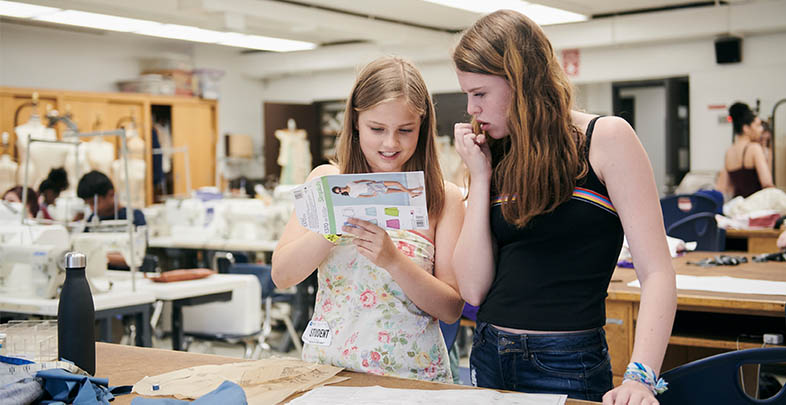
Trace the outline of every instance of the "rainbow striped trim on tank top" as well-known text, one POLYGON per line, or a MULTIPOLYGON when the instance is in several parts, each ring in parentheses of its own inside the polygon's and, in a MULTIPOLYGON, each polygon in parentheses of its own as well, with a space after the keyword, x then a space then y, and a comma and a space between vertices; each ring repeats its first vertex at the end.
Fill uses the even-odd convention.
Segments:
MULTIPOLYGON (((614 215, 618 215, 616 210, 608 197, 598 193, 592 190, 580 187, 576 187, 571 197, 572 199, 589 203, 598 207, 614 215)), ((518 196, 514 194, 513 196, 501 195, 492 197, 491 202, 492 207, 516 200, 518 196)))
POLYGON ((597 206, 615 215, 618 215, 616 210, 608 197, 586 188, 576 187, 572 195, 572 199, 582 201, 584 201, 597 206))

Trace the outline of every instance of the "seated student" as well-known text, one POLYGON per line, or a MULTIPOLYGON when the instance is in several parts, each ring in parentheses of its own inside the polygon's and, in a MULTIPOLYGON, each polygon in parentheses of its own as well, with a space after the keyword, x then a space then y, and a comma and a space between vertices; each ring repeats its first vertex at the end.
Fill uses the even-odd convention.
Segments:
POLYGON ((62 191, 68 188, 69 184, 66 171, 62 168, 51 169, 46 179, 40 184, 38 192, 40 200, 39 203, 40 207, 39 216, 44 219, 53 219, 48 210, 49 206, 53 205, 55 201, 62 191))
MULTIPOLYGON (((117 202, 117 210, 115 213, 115 196, 114 187, 110 179, 104 174, 99 171, 93 170, 82 177, 79 182, 77 188, 77 196, 85 201, 85 202, 91 209, 92 213, 87 219, 89 231, 89 224, 95 219, 96 214, 99 220, 107 220, 116 219, 123 220, 127 219, 127 211, 120 201, 117 202)), ((110 253, 108 256, 110 269, 118 269, 127 268, 125 261, 119 253, 110 253)), ((133 214, 133 224, 136 226, 143 226, 147 224, 144 215, 141 210, 134 209, 133 214)))
MULTIPOLYGON (((33 189, 28 187, 27 190, 27 209, 26 218, 35 218, 39 211, 38 194, 33 189)), ((8 202, 16 202, 21 203, 23 199, 23 186, 19 185, 9 189, 3 194, 2 199, 8 202)))
POLYGON ((734 142, 726 152, 724 160, 724 168, 718 177, 717 188, 732 197, 741 196, 746 198, 761 189, 774 186, 765 151, 759 141, 762 134, 762 121, 754 115, 747 104, 736 102, 728 109, 732 120, 734 133, 734 142))

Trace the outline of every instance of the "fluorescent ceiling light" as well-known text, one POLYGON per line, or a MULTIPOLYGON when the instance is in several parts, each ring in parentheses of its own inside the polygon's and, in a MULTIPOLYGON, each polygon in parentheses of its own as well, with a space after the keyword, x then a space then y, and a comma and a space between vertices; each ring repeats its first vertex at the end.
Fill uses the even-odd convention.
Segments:
POLYGON ((307 50, 316 48, 316 44, 308 42, 290 40, 263 36, 232 33, 227 33, 225 39, 218 44, 238 47, 281 52, 307 50))
POLYGON ((162 25, 160 23, 144 20, 134 19, 94 13, 72 10, 66 10, 55 13, 32 18, 36 20, 86 27, 121 32, 134 32, 162 25))
POLYGON ((219 43, 228 33, 203 29, 191 26, 186 26, 174 24, 159 24, 159 25, 136 31, 136 33, 143 35, 182 40, 207 43, 219 43))
POLYGON ((544 25, 584 21, 589 18, 584 15, 556 8, 540 5, 518 0, 485 0, 481 1, 475 0, 423 0, 425 1, 449 7, 461 9, 477 13, 486 14, 502 9, 508 9, 518 11, 525 15, 540 25, 544 25))
POLYGON ((173 24, 167 24, 151 21, 73 10, 63 10, 54 8, 0 0, 0 16, 6 16, 18 18, 26 18, 42 21, 113 31, 124 32, 156 37, 214 44, 237 47, 282 52, 313 49, 318 46, 314 43, 238 33, 209 30, 196 27, 173 24))
POLYGON ((48 7, 7 1, 0 1, 0 15, 5 16, 19 18, 30 18, 60 11, 59 8, 48 7))

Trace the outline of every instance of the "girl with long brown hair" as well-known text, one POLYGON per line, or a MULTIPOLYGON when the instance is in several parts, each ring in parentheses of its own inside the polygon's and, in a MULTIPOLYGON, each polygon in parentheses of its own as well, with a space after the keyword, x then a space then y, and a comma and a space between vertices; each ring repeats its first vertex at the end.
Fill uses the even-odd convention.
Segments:
POLYGON ((468 96, 467 110, 474 122, 455 124, 455 145, 471 174, 466 215, 454 256, 454 266, 461 295, 468 303, 480 306, 470 364, 474 385, 502 389, 566 394, 570 397, 619 404, 655 404, 654 393, 663 389, 656 377, 663 359, 676 307, 675 274, 670 261, 656 188, 648 158, 631 127, 617 117, 598 117, 572 110, 571 87, 543 31, 523 14, 505 10, 484 16, 465 32, 454 50, 453 59, 461 88, 468 96), (643 289, 634 348, 624 384, 613 389, 611 367, 604 333, 606 292, 623 240, 623 232, 627 236, 643 289))
POLYGON ((430 229, 422 232, 387 230, 367 221, 349 219, 351 226, 343 226, 343 235, 328 238, 305 229, 293 214, 273 254, 272 278, 278 287, 286 288, 302 281, 318 268, 319 287, 312 321, 304 334, 303 360, 341 366, 354 371, 446 382, 452 382, 448 354, 437 319, 453 324, 460 315, 463 304, 457 288, 451 262, 464 212, 462 197, 458 187, 443 180, 437 158, 434 139, 436 130, 433 104, 421 75, 412 64, 399 58, 387 57, 370 62, 359 74, 346 105, 344 127, 340 136, 336 163, 315 167, 307 180, 325 175, 376 172, 423 171, 430 229))

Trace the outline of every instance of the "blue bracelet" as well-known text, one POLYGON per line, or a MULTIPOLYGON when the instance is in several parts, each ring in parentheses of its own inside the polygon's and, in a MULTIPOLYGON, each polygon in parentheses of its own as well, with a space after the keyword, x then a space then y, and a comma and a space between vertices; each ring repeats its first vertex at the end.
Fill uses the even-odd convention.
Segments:
POLYGON ((623 383, 626 381, 636 381, 648 386, 655 396, 656 395, 665 392, 668 388, 668 383, 661 378, 657 379, 656 375, 653 369, 639 362, 630 362, 628 365, 623 377, 623 383))

